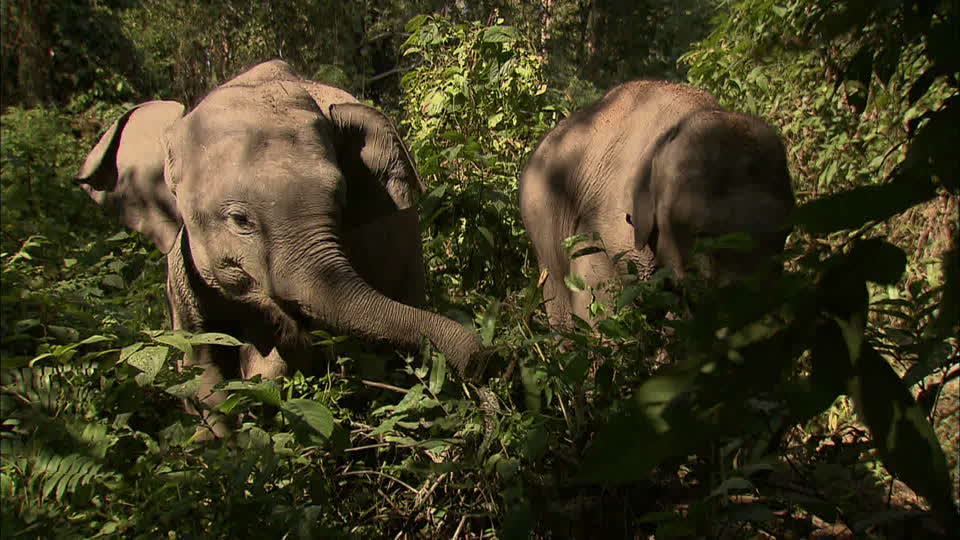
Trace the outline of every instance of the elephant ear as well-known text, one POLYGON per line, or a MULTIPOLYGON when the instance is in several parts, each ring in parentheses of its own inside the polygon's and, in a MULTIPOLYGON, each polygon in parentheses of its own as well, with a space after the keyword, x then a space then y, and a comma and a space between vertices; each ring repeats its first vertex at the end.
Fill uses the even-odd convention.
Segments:
POLYGON ((183 116, 184 108, 180 103, 169 101, 153 101, 139 105, 126 113, 113 123, 88 155, 77 176, 83 188, 99 205, 120 216, 126 225, 150 238, 162 252, 166 253, 170 250, 182 222, 174 197, 164 181, 165 152, 162 147, 161 136, 167 127, 183 116))
POLYGON ((347 210, 343 218, 348 225, 356 225, 371 221, 378 217, 413 207, 425 188, 409 152, 389 119, 374 108, 358 103, 338 103, 329 106, 329 117, 333 123, 335 131, 334 144, 339 165, 347 180, 347 210), (363 201, 359 205, 354 201, 363 201))
POLYGON ((638 251, 648 246, 656 253, 658 231, 656 216, 655 194, 651 186, 651 164, 647 159, 639 177, 631 188, 633 192, 627 195, 627 199, 632 201, 631 213, 627 215, 627 221, 634 227, 634 245, 638 251))

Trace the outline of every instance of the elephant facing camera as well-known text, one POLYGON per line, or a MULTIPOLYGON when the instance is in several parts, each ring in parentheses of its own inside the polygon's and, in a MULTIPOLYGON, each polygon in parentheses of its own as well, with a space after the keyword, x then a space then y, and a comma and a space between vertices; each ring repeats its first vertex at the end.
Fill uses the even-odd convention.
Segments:
MULTIPOLYGON (((83 188, 100 205, 152 240, 167 257, 166 291, 174 330, 227 333, 248 344, 243 347, 201 346, 179 365, 203 369, 196 398, 206 412, 226 399, 214 386, 226 378, 273 377, 299 370, 314 371, 315 350, 311 350, 309 332, 317 328, 412 350, 426 337, 443 352, 454 375, 470 378, 485 353, 475 334, 454 321, 425 309, 425 278, 416 201, 425 189, 407 149, 389 118, 338 88, 300 78, 282 60, 261 63, 212 91, 190 111, 173 100, 140 103, 113 123, 89 154, 77 177, 83 188)), ((207 422, 218 437, 228 431, 226 421, 207 422)))

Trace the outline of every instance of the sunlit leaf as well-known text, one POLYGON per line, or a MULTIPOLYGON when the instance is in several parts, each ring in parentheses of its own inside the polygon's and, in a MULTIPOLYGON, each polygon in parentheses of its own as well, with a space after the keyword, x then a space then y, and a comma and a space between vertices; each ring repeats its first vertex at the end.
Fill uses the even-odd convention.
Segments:
POLYGON ((586 285, 582 277, 574 273, 572 273, 564 278, 564 282, 569 289, 576 292, 584 291, 586 289, 586 285))
POLYGON ((490 26, 484 32, 483 41, 489 43, 499 43, 516 41, 520 36, 520 35, 517 29, 511 26, 490 26))

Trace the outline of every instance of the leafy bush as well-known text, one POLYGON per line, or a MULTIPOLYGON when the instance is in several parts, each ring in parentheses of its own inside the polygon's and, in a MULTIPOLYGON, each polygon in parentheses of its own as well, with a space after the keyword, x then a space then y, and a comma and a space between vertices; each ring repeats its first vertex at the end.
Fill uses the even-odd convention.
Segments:
MULTIPOLYGON (((38 108, 33 110, 9 109, 2 119, 2 205, 2 247, 0 251, 3 302, 0 314, 3 330, 4 366, 20 366, 51 344, 71 345, 90 334, 117 332, 128 337, 137 334, 142 327, 158 326, 164 318, 163 278, 165 266, 159 254, 145 242, 127 233, 94 205, 73 180, 83 157, 83 149, 93 145, 88 139, 78 139, 73 118, 50 109, 38 108), (110 293, 120 291, 127 295, 122 297, 110 293)), ((117 109, 112 109, 100 117, 117 114, 117 109)))
POLYGON ((430 239, 424 247, 429 272, 445 289, 474 290, 500 298, 524 284, 524 267, 532 258, 517 207, 517 178, 526 158, 541 135, 554 125, 564 109, 558 95, 549 91, 544 81, 544 60, 518 31, 501 20, 490 26, 475 23, 458 23, 448 18, 422 16, 412 19, 406 28, 412 34, 404 45, 404 55, 418 55, 419 64, 402 78, 404 119, 409 144, 425 182, 432 188, 422 203, 422 224, 430 239))

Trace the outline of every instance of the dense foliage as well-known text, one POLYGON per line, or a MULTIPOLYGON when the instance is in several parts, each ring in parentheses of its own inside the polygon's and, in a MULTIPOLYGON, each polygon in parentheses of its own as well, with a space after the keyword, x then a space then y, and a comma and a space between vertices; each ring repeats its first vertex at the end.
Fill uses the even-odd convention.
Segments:
MULTIPOLYGON (((271 2, 150 0, 78 2, 3 2, 0 264, 2 272, 0 406, 0 530, 9 537, 224 537, 461 537, 810 536, 813 532, 878 536, 944 533, 956 527, 958 380, 958 194, 956 156, 960 110, 958 13, 953 2, 785 0, 642 2, 583 0, 502 1, 271 2), (74 183, 73 176, 102 128, 135 102, 160 97, 192 102, 245 67, 271 57, 284 57, 306 76, 338 84, 382 107, 401 127, 429 191, 419 204, 432 307, 474 328, 504 363, 504 376, 489 380, 495 406, 449 377, 442 359, 431 350, 395 359, 346 337, 316 333, 316 361, 329 368, 322 377, 227 382, 223 411, 242 414, 242 427, 225 441, 192 441, 197 419, 182 412, 180 399, 192 395, 195 374, 176 372, 173 358, 202 343, 237 344, 230 336, 165 331, 164 259, 147 241, 107 218, 74 183), (534 258, 516 206, 517 176, 540 137, 565 115, 619 81, 639 77, 681 78, 713 92, 728 106, 769 119, 785 137, 800 203, 777 293, 760 295, 749 282, 699 293, 703 312, 688 320, 665 271, 645 283, 628 274, 614 306, 594 305, 598 326, 557 334, 546 326, 534 258), (378 375, 375 366, 388 363, 402 368, 378 375)), ((570 238, 571 257, 582 253, 581 238, 570 238)))

